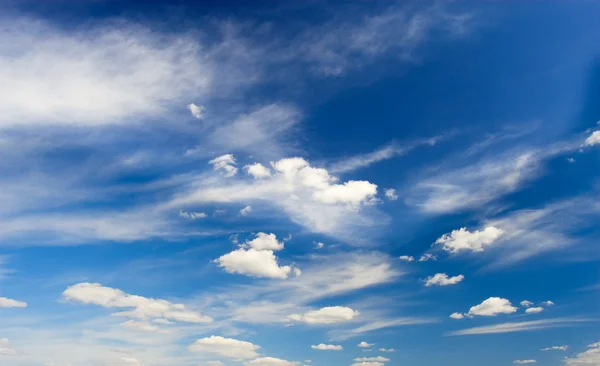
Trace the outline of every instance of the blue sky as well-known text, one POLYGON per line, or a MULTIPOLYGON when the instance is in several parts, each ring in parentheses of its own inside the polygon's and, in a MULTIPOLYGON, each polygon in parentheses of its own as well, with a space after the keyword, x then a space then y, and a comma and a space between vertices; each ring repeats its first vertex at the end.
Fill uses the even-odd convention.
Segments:
POLYGON ((600 76, 598 2, 254 2, 100 1, 3 1, 0 21, 0 364, 9 366, 208 365, 280 366, 511 365, 600 365, 599 250, 600 76))

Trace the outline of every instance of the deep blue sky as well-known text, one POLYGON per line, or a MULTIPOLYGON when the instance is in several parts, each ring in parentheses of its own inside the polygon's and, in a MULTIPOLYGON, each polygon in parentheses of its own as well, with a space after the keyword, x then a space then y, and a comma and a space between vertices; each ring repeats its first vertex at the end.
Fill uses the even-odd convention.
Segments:
POLYGON ((600 365, 599 258, 600 37, 599 2, 279 2, 99 1, 5 1, 0 3, 0 348, 0 365, 96 366, 101 365, 393 366, 398 365, 600 365))

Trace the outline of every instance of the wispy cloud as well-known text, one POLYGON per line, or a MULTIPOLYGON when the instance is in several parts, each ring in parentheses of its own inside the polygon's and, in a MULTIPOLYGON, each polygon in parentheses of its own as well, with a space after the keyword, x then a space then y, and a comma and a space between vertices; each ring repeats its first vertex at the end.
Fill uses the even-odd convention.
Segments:
POLYGON ((454 336, 471 335, 490 334, 532 331, 550 328, 573 326, 577 325, 579 323, 593 321, 592 319, 572 318, 556 318, 552 319, 549 319, 533 321, 505 323, 470 328, 447 333, 447 335, 454 336))

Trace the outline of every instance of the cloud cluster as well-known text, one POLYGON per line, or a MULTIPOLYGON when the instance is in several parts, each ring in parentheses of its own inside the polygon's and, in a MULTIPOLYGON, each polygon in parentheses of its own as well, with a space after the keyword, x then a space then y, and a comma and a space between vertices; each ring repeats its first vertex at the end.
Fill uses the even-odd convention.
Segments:
POLYGON ((445 234, 436 240, 434 244, 441 245, 444 250, 454 254, 463 251, 482 252, 487 247, 491 245, 503 234, 503 230, 492 226, 490 226, 481 231, 477 230, 470 233, 465 227, 455 230, 448 234, 445 234))
POLYGON ((318 345, 312 345, 311 348, 316 350, 327 351, 331 350, 332 351, 339 351, 343 350, 343 347, 340 345, 334 345, 322 344, 322 343, 318 345))
POLYGON ((236 163, 234 156, 231 154, 226 154, 215 158, 209 161, 209 164, 213 165, 213 169, 216 171, 218 170, 222 170, 225 177, 231 177, 237 174, 238 169, 235 167, 236 163))
POLYGON ((141 296, 128 294, 118 289, 103 286, 97 283, 78 283, 67 288, 63 293, 63 297, 67 300, 79 302, 85 304, 92 304, 101 306, 107 308, 131 308, 129 310, 113 313, 113 315, 143 319, 154 318, 160 318, 178 322, 197 323, 205 323, 213 321, 210 317, 202 315, 198 312, 187 309, 186 305, 173 303, 166 300, 146 298, 141 296))
POLYGON ((437 285, 438 286, 443 286, 454 285, 464 280, 464 275, 459 275, 450 277, 445 273, 438 273, 425 279, 425 286, 428 287, 437 285))
POLYGON ((261 355, 257 352, 261 347, 250 342, 217 336, 212 336, 200 339, 199 339, 189 346, 189 350, 197 352, 203 352, 214 353, 221 356, 233 359, 253 359, 257 358, 261 355))
POLYGON ((302 273, 297 267, 289 266, 280 266, 274 251, 284 250, 284 243, 277 241, 275 234, 267 234, 262 232, 257 234, 255 239, 238 245, 240 248, 224 255, 213 261, 228 272, 240 274, 256 277, 273 278, 286 279, 293 272, 297 277, 302 273))

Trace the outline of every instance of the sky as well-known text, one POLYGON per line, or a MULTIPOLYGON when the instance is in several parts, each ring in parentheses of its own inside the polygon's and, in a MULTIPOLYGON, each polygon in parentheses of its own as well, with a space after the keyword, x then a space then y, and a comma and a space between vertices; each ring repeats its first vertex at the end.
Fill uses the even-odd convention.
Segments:
POLYGON ((146 1, 4 1, 0 1, 0 360, 2 366, 329 366, 600 365, 600 226, 600 44, 599 1, 527 2, 146 1))

